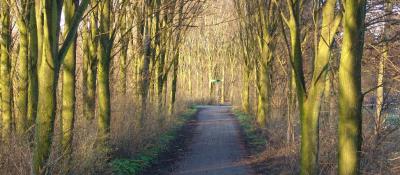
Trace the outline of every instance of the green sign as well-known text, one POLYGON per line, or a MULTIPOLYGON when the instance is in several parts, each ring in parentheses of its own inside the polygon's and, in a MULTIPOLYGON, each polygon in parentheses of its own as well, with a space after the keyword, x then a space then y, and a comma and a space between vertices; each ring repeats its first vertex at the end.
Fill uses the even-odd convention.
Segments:
POLYGON ((214 83, 219 83, 223 81, 224 80, 217 79, 213 79, 209 82, 214 83))

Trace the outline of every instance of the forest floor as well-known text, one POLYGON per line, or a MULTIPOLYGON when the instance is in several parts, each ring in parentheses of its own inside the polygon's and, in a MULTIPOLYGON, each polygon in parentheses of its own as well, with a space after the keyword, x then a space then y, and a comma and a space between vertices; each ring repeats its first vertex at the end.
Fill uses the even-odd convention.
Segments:
POLYGON ((241 135, 240 127, 237 120, 232 114, 231 106, 197 106, 200 108, 195 120, 189 122, 181 132, 170 151, 161 157, 158 163, 145 172, 147 174, 161 174, 184 175, 250 175, 254 174, 251 166, 246 164, 247 154, 244 142, 241 135))

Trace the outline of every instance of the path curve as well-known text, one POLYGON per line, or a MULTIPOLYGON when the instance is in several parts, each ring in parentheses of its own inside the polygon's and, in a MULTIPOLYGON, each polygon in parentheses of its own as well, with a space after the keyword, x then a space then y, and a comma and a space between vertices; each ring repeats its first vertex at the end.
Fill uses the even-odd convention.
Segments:
POLYGON ((246 153, 243 143, 240 136, 240 130, 237 121, 232 115, 230 106, 200 106, 201 110, 198 114, 197 119, 198 117, 197 125, 194 129, 194 134, 192 139, 188 146, 188 150, 176 164, 176 168, 172 174, 175 175, 249 175, 253 174, 251 168, 243 163, 243 159, 245 159, 246 153))

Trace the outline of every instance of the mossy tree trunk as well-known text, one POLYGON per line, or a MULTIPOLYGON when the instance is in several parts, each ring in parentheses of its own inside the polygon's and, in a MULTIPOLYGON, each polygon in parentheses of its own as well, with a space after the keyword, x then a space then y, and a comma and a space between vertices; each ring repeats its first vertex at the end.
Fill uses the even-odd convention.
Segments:
POLYGON ((245 73, 243 81, 242 98, 242 108, 243 112, 248 113, 250 112, 250 81, 251 71, 249 69, 245 68, 245 73))
POLYGON ((230 92, 229 99, 231 104, 233 104, 234 98, 234 91, 235 89, 233 85, 234 85, 235 81, 235 65, 234 67, 235 63, 233 57, 233 56, 228 60, 230 60, 229 63, 231 64, 229 64, 231 68, 230 69, 230 86, 229 84, 230 92))
POLYGON ((339 140, 338 151, 339 155, 338 170, 339 175, 353 175, 360 174, 360 160, 362 140, 362 112, 361 112, 363 96, 361 93, 361 62, 363 53, 364 39, 364 23, 366 7, 366 0, 346 0, 344 3, 344 19, 343 23, 344 33, 342 45, 342 51, 339 70, 339 122, 338 126, 339 140))
POLYGON ((36 23, 35 9, 33 5, 32 3, 29 12, 29 36, 28 70, 28 82, 27 113, 27 127, 30 127, 29 128, 34 125, 36 117, 37 108, 38 94, 38 78, 37 71, 38 49, 38 43, 36 23))
POLYGON ((7 141, 9 138, 11 133, 12 107, 12 98, 11 75, 11 58, 10 54, 11 48, 11 24, 10 7, 7 0, 1 0, 0 3, 1 8, 0 15, 1 34, 0 43, 0 60, 1 80, 0 84, 1 94, 1 103, 2 114, 1 112, 2 118, 2 133, 1 131, 3 141, 7 141))
POLYGON ((179 48, 176 54, 174 59, 173 60, 173 70, 171 90, 171 98, 168 110, 168 114, 171 115, 174 113, 176 97, 177 87, 178 74, 179 58, 179 48))
POLYGON ((111 26, 111 16, 112 0, 105 0, 100 3, 98 7, 99 13, 99 44, 97 50, 98 59, 97 72, 97 83, 98 115, 98 141, 101 146, 106 146, 108 141, 110 129, 110 117, 111 113, 110 104, 110 99, 109 74, 110 68, 111 52, 113 45, 113 34, 111 26))
POLYGON ((59 72, 60 63, 62 63, 67 50, 75 39, 75 37, 80 20, 88 4, 89 0, 83 0, 72 20, 71 27, 60 49, 59 48, 59 42, 60 24, 62 8, 62 3, 57 1, 45 0, 41 1, 35 1, 35 14, 37 25, 38 47, 38 63, 37 67, 38 75, 38 101, 35 132, 35 143, 33 153, 33 163, 32 174, 46 174, 46 165, 50 152, 54 127, 54 121, 56 109, 56 89, 59 72))
POLYGON ((258 106, 257 121, 258 125, 262 128, 266 127, 267 123, 267 118, 270 117, 271 109, 271 80, 271 66, 270 62, 265 64, 261 63, 259 72, 258 73, 258 93, 259 91, 258 106))
MULTIPOLYGON (((97 24, 98 20, 96 16, 98 11, 92 11, 87 20, 87 24, 83 28, 82 36, 83 40, 84 55, 83 76, 83 96, 84 110, 84 114, 88 120, 93 120, 95 116, 95 98, 96 90, 97 68, 97 62, 98 62, 97 58, 98 36, 97 24)), ((96 7, 96 3, 91 3, 92 8, 96 7)))
POLYGON ((121 42, 121 53, 119 59, 119 74, 118 72, 119 80, 119 93, 123 95, 126 95, 127 87, 127 61, 128 57, 129 41, 130 33, 129 26, 130 24, 128 23, 129 21, 128 11, 125 11, 125 8, 123 11, 124 13, 121 22, 120 32, 121 42))
POLYGON ((254 36, 253 38, 254 32, 251 23, 254 19, 252 15, 246 15, 246 10, 249 11, 251 10, 251 3, 244 1, 238 0, 234 1, 235 9, 239 17, 239 27, 241 32, 239 32, 239 36, 243 61, 245 66, 243 68, 244 72, 241 96, 241 103, 243 112, 248 113, 250 112, 250 89, 251 73, 253 70, 253 64, 254 64, 253 60, 254 54, 252 54, 253 49, 257 47, 254 43, 254 36))
POLYGON ((326 81, 329 65, 329 61, 331 53, 331 46, 334 40, 334 37, 336 33, 342 17, 340 12, 336 16, 335 12, 337 0, 327 0, 324 5, 323 3, 321 25, 320 29, 315 31, 317 34, 319 31, 319 36, 316 51, 316 56, 314 60, 314 67, 313 76, 310 87, 309 87, 306 99, 302 107, 304 112, 302 116, 302 128, 301 132, 302 136, 302 154, 305 158, 302 162, 304 166, 310 165, 310 172, 303 172, 306 174, 310 173, 314 174, 318 174, 319 134, 319 118, 321 107, 322 98, 324 93, 326 81), (310 155, 312 151, 311 159, 307 159, 305 154, 310 155), (315 163, 313 164, 309 164, 310 161, 315 163))
MULTIPOLYGON (((76 81, 75 77, 76 63, 76 35, 74 40, 67 50, 67 52, 62 65, 62 74, 63 72, 62 81, 62 97, 61 122, 61 146, 62 154, 65 155, 64 168, 65 173, 68 173, 70 167, 68 167, 72 152, 72 146, 73 130, 75 115, 75 103, 76 99, 75 94, 75 87, 76 81)), ((65 21, 64 34, 66 34, 71 30, 73 17, 76 11, 79 4, 79 0, 72 0, 68 1, 64 1, 63 8, 63 13, 65 21)))
MULTIPOLYGON (((325 87, 325 83, 328 67, 332 43, 341 19, 341 13, 336 14, 336 0, 327 0, 322 6, 321 14, 322 18, 319 22, 319 13, 314 14, 314 19, 316 19, 316 26, 323 26, 315 28, 315 46, 316 44, 314 62, 311 83, 308 89, 306 89, 303 67, 303 63, 300 34, 301 29, 300 22, 301 7, 302 1, 300 0, 291 0, 286 3, 289 13, 289 18, 287 18, 283 15, 281 15, 289 29, 290 35, 290 60, 293 70, 301 122, 301 158, 300 163, 302 175, 318 174, 318 170, 319 166, 318 162, 319 146, 319 118, 321 102, 325 87)), ((320 7, 320 2, 315 2, 315 6, 320 7)))
POLYGON ((287 103, 287 128, 287 143, 294 143, 295 139, 295 127, 294 129, 295 122, 294 118, 297 116, 295 111, 296 107, 296 94, 295 90, 296 88, 294 77, 294 73, 290 66, 288 73, 287 78, 288 76, 288 80, 287 84, 288 88, 287 94, 288 92, 287 103))
POLYGON ((46 169, 45 165, 50 153, 50 148, 54 126, 53 125, 56 107, 56 94, 57 72, 56 67, 58 63, 57 54, 58 44, 59 16, 58 18, 60 7, 58 3, 49 1, 36 1, 35 7, 36 11, 36 16, 38 40, 38 90, 38 103, 35 132, 35 145, 33 153, 33 174, 46 174, 46 169), (50 9, 48 10, 41 10, 39 9, 50 9))
POLYGON ((143 33, 143 52, 141 65, 140 72, 140 101, 141 105, 140 120, 139 118, 140 123, 140 127, 142 127, 144 122, 144 119, 146 111, 148 95, 149 91, 150 81, 150 65, 152 53, 151 36, 151 32, 153 17, 153 5, 151 1, 147 0, 146 0, 143 5, 144 20, 143 33))
POLYGON ((142 82, 141 75, 141 68, 143 59, 143 54, 144 52, 143 47, 144 33, 146 17, 145 10, 144 12, 145 8, 143 1, 141 1, 140 5, 136 6, 135 11, 136 19, 135 17, 136 34, 135 32, 136 37, 136 41, 135 43, 138 47, 135 60, 133 61, 135 62, 134 66, 134 73, 135 71, 134 78, 137 85, 138 83, 138 88, 136 88, 136 92, 135 95, 139 100, 139 105, 141 101, 141 80, 142 82))
MULTIPOLYGON (((165 50, 166 45, 164 44, 162 44, 160 53, 159 57, 158 66, 157 72, 158 70, 157 86, 157 88, 158 106, 160 114, 163 109, 164 105, 163 100, 163 96, 162 91, 163 93, 163 88, 165 81, 166 74, 165 76, 164 71, 164 70, 166 55, 166 48, 165 50)), ((163 36, 162 38, 164 38, 163 36)))
POLYGON ((16 2, 12 0, 11 4, 14 8, 13 7, 14 11, 17 15, 16 23, 17 23, 19 34, 19 46, 18 57, 16 67, 16 78, 14 83, 16 91, 14 99, 15 103, 14 104, 15 108, 14 112, 15 120, 15 128, 17 135, 21 136, 25 133, 28 122, 27 121, 28 95, 28 67, 29 45, 29 22, 30 10, 32 7, 30 0, 21 0, 16 2))
MULTIPOLYGON (((157 81, 156 87, 157 101, 158 112, 161 114, 165 105, 163 102, 163 88, 168 74, 166 73, 165 66, 166 61, 168 52, 167 51, 167 47, 169 43, 170 39, 169 36, 171 30, 172 32, 172 29, 168 29, 170 24, 171 19, 170 21, 171 16, 170 11, 171 7, 167 5, 168 6, 163 9, 160 8, 162 2, 160 1, 156 1, 158 10, 159 11, 164 13, 161 16, 161 21, 160 21, 158 34, 156 39, 160 40, 157 42, 158 46, 158 50, 157 73, 157 77, 156 81, 157 81)), ((157 13, 157 17, 161 14, 157 13)), ((174 6, 173 9, 175 8, 174 6)))
POLYGON ((184 1, 179 1, 178 16, 177 31, 173 45, 173 49, 174 57, 172 61, 173 61, 173 77, 171 89, 171 98, 169 110, 168 110, 170 115, 174 114, 175 109, 176 95, 177 91, 178 71, 179 66, 180 52, 181 36, 183 28, 182 26, 183 22, 183 18, 184 1))
POLYGON ((275 4, 271 3, 267 3, 264 1, 260 0, 257 2, 259 7, 258 10, 259 17, 257 18, 258 30, 258 37, 257 37, 260 50, 260 54, 259 67, 257 71, 258 85, 258 89, 259 95, 257 121, 260 127, 265 127, 266 123, 267 117, 270 117, 271 105, 271 94, 272 79, 271 81, 272 62, 274 58, 274 52, 276 43, 272 41, 276 38, 276 24, 277 22, 275 17, 276 13, 276 8, 275 4))

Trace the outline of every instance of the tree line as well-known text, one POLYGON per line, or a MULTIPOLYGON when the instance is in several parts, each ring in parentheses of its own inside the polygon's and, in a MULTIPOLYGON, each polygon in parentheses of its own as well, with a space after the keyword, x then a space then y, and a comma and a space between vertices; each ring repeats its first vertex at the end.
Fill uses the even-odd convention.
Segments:
POLYGON ((134 96, 138 102, 140 110, 135 118, 139 126, 144 125, 149 99, 156 104, 159 113, 167 113, 171 117, 175 112, 176 91, 180 49, 183 36, 189 25, 202 10, 202 1, 182 0, 145 0, 141 1, 117 0, 94 1, 88 0, 47 0, 43 1, 25 0, 1 0, 1 6, 1 114, 1 138, 2 144, 8 144, 12 136, 33 141, 32 148, 32 174, 44 174, 49 172, 48 161, 52 148, 56 122, 60 127, 60 147, 65 167, 64 173, 69 174, 68 166, 73 149, 73 131, 77 115, 76 104, 78 92, 83 95, 83 116, 90 121, 96 119, 97 136, 96 143, 97 147, 103 149, 109 149, 111 110, 111 91, 112 85, 110 79, 113 67, 118 67, 118 94, 127 95, 128 69, 134 70, 135 89, 134 96), (77 80, 82 81, 82 90, 77 91, 77 80), (167 90, 167 81, 170 77, 172 82, 171 88, 167 90), (60 120, 54 121, 59 114, 60 120), (77 64, 81 66, 78 73, 77 64))
MULTIPOLYGON (((396 131, 398 127, 388 127, 384 117, 385 110, 396 107, 388 105, 386 99, 390 97, 387 89, 396 89, 397 85, 388 85, 386 74, 385 61, 392 60, 398 64, 395 57, 390 58, 389 54, 397 52, 396 46, 388 47, 388 43, 397 43, 398 36, 392 32, 398 30, 392 1, 337 0, 315 1, 290 0, 286 1, 265 0, 250 1, 234 0, 233 4, 236 15, 238 28, 238 47, 243 69, 242 82, 241 109, 247 113, 252 113, 251 109, 254 105, 257 125, 267 131, 267 137, 273 131, 270 126, 274 124, 272 116, 277 99, 274 88, 284 87, 288 90, 282 93, 286 96, 287 136, 287 143, 295 142, 295 117, 300 117, 299 129, 300 149, 300 174, 320 174, 320 134, 321 116, 325 116, 324 110, 333 111, 337 110, 337 136, 338 174, 358 174, 362 172, 360 163, 362 154, 363 136, 363 102, 370 93, 376 91, 376 97, 374 103, 375 112, 373 126, 377 140, 382 139, 382 135, 396 131), (369 56, 364 56, 365 47, 369 54, 372 46, 381 54, 377 56, 378 71, 374 76, 378 77, 371 89, 365 89, 365 81, 369 81, 372 76, 363 77, 362 67, 365 57, 369 60, 369 56), (379 28, 379 34, 370 39, 371 31, 379 28), (251 97, 252 82, 254 82, 255 96, 251 97), (284 83, 278 77, 282 74, 286 77, 284 83), (251 98, 256 102, 253 106, 251 98), (337 101, 330 102, 330 98, 337 101), (328 104, 333 103, 333 107, 328 104), (334 92, 336 97, 332 96, 334 92)), ((335 118, 335 114, 330 114, 328 118, 335 118)))

